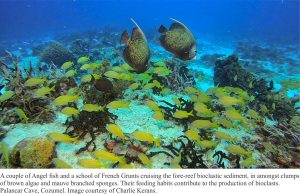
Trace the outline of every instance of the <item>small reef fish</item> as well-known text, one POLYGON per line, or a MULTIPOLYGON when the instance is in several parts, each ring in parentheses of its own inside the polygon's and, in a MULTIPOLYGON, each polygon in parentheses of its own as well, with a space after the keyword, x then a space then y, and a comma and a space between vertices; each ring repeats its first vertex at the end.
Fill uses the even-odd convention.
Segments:
POLYGON ((67 76, 65 77, 72 77, 76 75, 77 74, 77 70, 76 70, 72 69, 74 70, 69 70, 68 73, 67 71, 65 75, 67 76))
POLYGON ((80 68, 80 70, 89 70, 93 71, 101 66, 100 64, 96 63, 89 63, 82 65, 80 68))
POLYGON ((224 132, 217 131, 219 132, 214 132, 213 135, 218 138, 221 139, 225 140, 230 141, 236 142, 237 141, 237 137, 233 137, 229 134, 224 132))
POLYGON ((81 70, 90 70, 91 67, 90 64, 85 64, 81 66, 80 69, 81 70))
POLYGON ((209 109, 207 107, 204 103, 200 102, 196 102, 194 105, 194 110, 197 112, 197 116, 204 117, 213 117, 217 114, 214 113, 209 109))
POLYGON ((57 142, 68 143, 77 142, 78 140, 77 138, 73 138, 66 134, 56 133, 50 133, 47 135, 52 141, 57 142))
POLYGON ((102 66, 100 65, 102 64, 94 63, 90 63, 87 69, 88 70, 94 71, 96 69, 102 66))
POLYGON ((241 156, 242 155, 250 156, 251 154, 251 153, 247 151, 243 148, 239 146, 235 145, 231 145, 231 146, 224 147, 226 148, 224 149, 232 154, 241 156))
POLYGON ((79 95, 64 95, 57 97, 53 102, 55 106, 59 106, 66 105, 69 103, 77 101, 79 99, 79 95))
POLYGON ((76 61, 80 64, 83 64, 88 62, 89 60, 90 62, 90 58, 86 56, 82 57, 81 57, 76 61))
POLYGON ((1 103, 6 101, 10 99, 10 98, 14 96, 15 92, 13 91, 7 91, 3 93, 0 97, 0 101, 1 103))
POLYGON ((220 119, 219 122, 220 125, 228 129, 233 127, 233 126, 232 122, 226 119, 220 119))
POLYGON ((2 142, 0 142, 0 151, 3 155, 6 162, 6 163, 7 168, 9 168, 10 164, 9 159, 9 154, 8 145, 6 143, 2 142))
POLYGON ((119 79, 121 80, 130 81, 134 79, 133 76, 130 75, 126 73, 122 73, 119 75, 119 79))
POLYGON ((199 145, 204 149, 208 148, 209 149, 210 149, 215 147, 219 144, 213 141, 207 140, 203 140, 201 141, 200 141, 199 145))
POLYGON ((78 92, 79 88, 77 87, 72 87, 74 88, 70 88, 67 92, 68 95, 76 95, 78 92))
POLYGON ((179 154, 179 155, 172 159, 170 165, 171 166, 174 168, 179 169, 181 169, 181 167, 179 163, 181 162, 181 154, 179 154))
POLYGON ((155 62, 153 65, 157 67, 166 67, 166 66, 165 62, 161 61, 157 61, 159 62, 155 62))
POLYGON ((113 69, 112 70, 116 72, 121 73, 127 70, 119 66, 115 66, 111 68, 113 69))
POLYGON ((174 98, 172 99, 176 106, 180 107, 180 109, 182 105, 181 104, 180 100, 178 98, 174 98))
POLYGON ((63 70, 66 70, 74 65, 74 62, 70 61, 66 62, 61 66, 62 71, 63 70))
POLYGON ((255 120, 259 121, 261 118, 259 114, 260 113, 258 113, 252 109, 250 109, 247 111, 247 115, 252 119, 256 119, 255 120))
POLYGON ((120 66, 127 71, 130 71, 134 69, 129 65, 127 64, 129 63, 125 63, 122 65, 120 66))
POLYGON ((109 105, 108 103, 106 107, 110 109, 113 109, 126 108, 130 109, 130 102, 115 101, 110 102, 109 105))
POLYGON ((191 87, 187 86, 189 87, 184 88, 184 92, 186 92, 188 94, 196 94, 200 91, 198 89, 191 87))
POLYGON ((107 129, 115 138, 118 137, 124 142, 125 138, 125 136, 121 128, 115 124, 108 124, 107 127, 107 129))
POLYGON ((44 78, 32 78, 28 79, 26 82, 25 80, 24 86, 29 87, 37 86, 38 85, 42 84, 48 80, 44 78))
POLYGON ((200 90, 199 91, 198 98, 197 102, 208 103, 212 101, 212 98, 205 93, 204 91, 200 90))
POLYGON ((82 108, 82 110, 89 112, 93 112, 104 111, 104 107, 94 104, 84 104, 82 108))
POLYGON ((108 168, 109 166, 109 164, 103 164, 97 160, 93 159, 80 159, 78 162, 79 165, 85 168, 108 168))
POLYGON ((145 103, 152 111, 161 111, 158 105, 155 101, 150 100, 146 100, 145 103))
POLYGON ((94 157, 101 161, 116 163, 118 162, 120 163, 124 163, 122 164, 126 163, 125 160, 124 156, 122 157, 120 157, 116 155, 113 153, 108 152, 103 150, 96 150, 92 153, 94 157))
POLYGON ((171 89, 169 88, 163 88, 160 93, 162 95, 167 95, 171 93, 171 89))
POLYGON ((184 118, 188 118, 190 116, 194 116, 193 113, 193 111, 189 112, 181 110, 177 110, 179 111, 176 111, 173 115, 174 118, 183 119, 184 118))
POLYGON ((94 74, 90 74, 92 75, 94 79, 98 80, 98 79, 102 78, 102 75, 100 74, 92 73, 94 74))
POLYGON ((160 120, 158 121, 164 120, 164 114, 160 111, 154 111, 156 112, 152 115, 152 119, 153 118, 156 120, 160 120))
POLYGON ((153 83, 149 83, 145 85, 142 89, 144 91, 151 89, 155 87, 155 84, 153 83))
POLYGON ((188 60, 195 59, 196 57, 197 51, 196 46, 196 42, 194 37, 190 30, 182 23, 172 18, 170 19, 174 21, 174 23, 170 26, 169 31, 165 26, 161 25, 158 32, 162 33, 162 34, 159 39, 161 45, 168 51, 172 53, 178 58, 182 60, 188 60))
POLYGON ((159 81, 155 80, 154 79, 152 83, 156 86, 154 87, 160 88, 160 89, 164 87, 165 86, 161 85, 161 83, 159 81))
POLYGON ((144 142, 155 143, 157 147, 160 147, 160 138, 154 138, 154 136, 152 134, 145 132, 137 130, 132 133, 133 138, 139 141, 144 142))
POLYGON ((200 137, 200 135, 199 137, 198 131, 197 131, 194 129, 190 129, 185 132, 185 136, 188 137, 189 140, 194 141, 195 141, 199 144, 200 144, 200 140, 201 142, 200 137))
POLYGON ((238 111, 234 109, 229 109, 231 110, 226 110, 225 113, 226 117, 233 121, 234 120, 241 121, 239 122, 245 121, 245 117, 242 116, 238 111))
POLYGON ((40 98, 50 94, 50 93, 55 91, 55 86, 54 86, 50 88, 48 87, 43 87, 39 89, 34 92, 34 97, 36 98, 40 98))
POLYGON ((152 75, 150 74, 144 73, 140 73, 142 74, 136 74, 135 76, 135 80, 140 81, 142 81, 142 85, 144 85, 148 83, 152 78, 152 75))
POLYGON ((219 103, 226 107, 236 105, 243 105, 245 104, 243 100, 242 99, 238 99, 230 96, 221 96, 223 97, 219 98, 219 103))
POLYGON ((81 112, 80 111, 72 107, 66 107, 62 109, 61 112, 66 115, 68 116, 72 116, 77 115, 81 112))
POLYGON ((209 120, 196 120, 192 122, 191 125, 192 128, 205 129, 209 129, 216 128, 219 126, 215 123, 213 123, 209 120))
POLYGON ((128 87, 132 90, 136 90, 140 85, 139 83, 134 83, 132 84, 128 87))
POLYGON ((29 119, 26 115, 24 111, 22 109, 18 108, 16 110, 17 115, 19 116, 23 123, 28 123, 29 119))
POLYGON ((56 158, 53 158, 52 161, 57 169, 72 169, 72 166, 68 164, 64 161, 60 159, 56 158))
POLYGON ((127 64, 128 64, 133 68, 136 73, 141 73, 145 72, 148 68, 148 65, 150 57, 150 50, 148 45, 147 40, 143 32, 136 22, 131 18, 132 22, 137 26, 132 30, 132 34, 130 39, 128 32, 126 31, 123 32, 121 38, 121 44, 125 44, 126 46, 123 52, 123 57, 127 64))
POLYGON ((167 76, 172 72, 166 67, 156 67, 153 72, 154 73, 158 75, 156 76, 162 77, 167 76))
POLYGON ((104 73, 105 76, 109 78, 118 79, 120 78, 120 74, 114 71, 108 71, 104 73))
POLYGON ((241 162, 240 161, 240 166, 243 167, 249 167, 255 164, 257 162, 255 160, 252 156, 247 158, 246 159, 241 162))
POLYGON ((87 83, 91 81, 92 79, 92 75, 88 74, 86 75, 84 75, 81 79, 82 84, 83 83, 87 83))
POLYGON ((143 164, 147 167, 150 168, 152 168, 152 163, 150 159, 148 158, 146 154, 142 153, 141 152, 138 156, 139 159, 142 163, 143 164))

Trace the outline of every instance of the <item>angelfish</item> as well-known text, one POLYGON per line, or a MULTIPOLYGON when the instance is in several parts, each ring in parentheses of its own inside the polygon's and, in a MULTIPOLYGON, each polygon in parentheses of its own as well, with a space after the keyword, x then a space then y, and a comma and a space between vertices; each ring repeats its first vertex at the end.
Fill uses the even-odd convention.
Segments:
POLYGON ((131 38, 129 36, 128 32, 126 31, 123 32, 121 38, 121 44, 125 44, 126 46, 123 52, 123 57, 126 62, 133 68, 136 73, 141 73, 145 72, 148 68, 149 61, 150 57, 150 50, 145 36, 143 32, 136 22, 131 18, 132 22, 137 26, 133 28, 131 38))
POLYGON ((196 59, 197 50, 196 46, 196 42, 194 37, 190 30, 182 23, 175 19, 171 18, 169 18, 175 22, 170 26, 169 31, 165 26, 161 25, 158 32, 162 33, 162 34, 159 39, 160 44, 168 51, 172 53, 175 57, 185 61, 186 60, 196 59))

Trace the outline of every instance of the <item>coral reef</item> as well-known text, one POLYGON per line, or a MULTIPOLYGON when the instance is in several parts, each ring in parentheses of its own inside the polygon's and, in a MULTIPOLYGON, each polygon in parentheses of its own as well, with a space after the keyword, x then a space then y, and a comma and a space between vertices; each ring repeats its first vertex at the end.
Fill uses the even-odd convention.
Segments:
POLYGON ((259 111, 263 114, 267 114, 267 116, 271 117, 271 114, 275 120, 288 120, 292 118, 297 113, 295 106, 296 102, 300 99, 288 99, 284 94, 272 92, 273 86, 273 80, 268 83, 263 79, 257 79, 254 75, 250 73, 240 66, 238 59, 236 56, 233 55, 223 60, 217 60, 215 65, 214 72, 214 81, 215 85, 222 86, 228 86, 242 88, 240 89, 247 91, 251 95, 255 96, 255 101, 252 102, 251 105, 255 110, 259 111), (266 107, 266 110, 262 110, 261 106, 262 107, 266 107))
POLYGON ((71 44, 71 48, 70 49, 75 58, 79 58, 83 56, 89 56, 91 55, 90 50, 91 45, 90 45, 89 41, 82 39, 75 39, 77 40, 73 40, 71 44))
POLYGON ((180 61, 174 59, 173 61, 169 60, 165 61, 166 67, 168 67, 170 70, 170 75, 164 76, 158 76, 155 74, 153 74, 153 79, 155 79, 164 84, 164 86, 170 88, 172 91, 177 92, 182 91, 185 87, 192 86, 192 87, 195 86, 196 82, 195 82, 194 78, 189 71, 186 65, 180 61))
MULTIPOLYGON (((56 168, 138 168, 299 168, 300 119, 299 112, 295 107, 299 86, 299 79, 291 75, 269 82, 276 73, 269 68, 264 67, 269 61, 277 63, 287 62, 293 66, 293 61, 284 56, 289 53, 288 49, 284 50, 261 46, 238 45, 237 52, 243 58, 240 61, 235 55, 224 58, 234 50, 207 44, 201 53, 201 62, 197 61, 185 62, 167 57, 166 52, 149 41, 149 45, 152 51, 151 66, 143 73, 136 74, 130 65, 124 62, 122 55, 123 48, 119 44, 120 35, 110 28, 100 32, 94 31, 63 36, 51 44, 31 45, 28 51, 8 52, 1 49, 0 58, 0 86, 1 90, 0 101, 0 140, 13 147, 10 160, 13 168, 52 168, 51 163, 55 163, 56 168), (33 64, 23 56, 34 57, 33 64), (285 95, 292 90, 294 98, 290 98, 285 95), (266 80, 258 72, 270 77, 266 80), (57 149, 57 159, 52 161, 57 149), (25 139, 36 135, 40 137, 25 139), (213 78, 212 67, 215 63, 213 78), (282 86, 279 90, 278 83, 282 86)), ((3 152, 0 167, 7 168, 3 152)), ((278 65, 279 71, 283 69, 283 65, 278 65)))
POLYGON ((49 168, 51 165, 52 160, 55 156, 55 144, 51 142, 45 138, 35 137, 37 138, 31 138, 25 139, 16 144, 11 152, 10 156, 10 160, 13 165, 17 167, 26 168, 49 168))
POLYGON ((44 49, 40 55, 40 61, 48 63, 53 63, 57 66, 61 66, 64 62, 68 61, 72 61, 75 59, 71 51, 60 43, 58 42, 52 42, 44 49))

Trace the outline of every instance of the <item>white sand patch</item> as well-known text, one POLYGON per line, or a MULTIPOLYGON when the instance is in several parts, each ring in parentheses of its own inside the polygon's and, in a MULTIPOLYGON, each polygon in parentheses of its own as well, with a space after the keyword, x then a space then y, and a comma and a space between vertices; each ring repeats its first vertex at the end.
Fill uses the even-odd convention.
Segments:
POLYGON ((7 133, 5 137, 2 141, 8 144, 9 148, 12 149, 14 145, 15 145, 20 141, 26 138, 35 137, 46 137, 47 134, 55 132, 59 133, 63 133, 64 132, 66 128, 62 125, 59 123, 39 124, 34 124, 30 123, 28 124, 21 124, 11 125, 10 128, 9 132, 7 133))
POLYGON ((183 135, 183 127, 175 125, 172 121, 158 121, 152 118, 152 116, 155 113, 145 105, 138 105, 136 101, 132 101, 130 105, 130 110, 126 108, 114 110, 109 110, 114 114, 118 116, 118 119, 114 122, 119 126, 120 126, 124 133, 130 134, 134 132, 135 130, 139 130, 147 132, 152 134, 156 138, 161 138, 164 144, 167 144, 175 140, 180 136, 183 135))

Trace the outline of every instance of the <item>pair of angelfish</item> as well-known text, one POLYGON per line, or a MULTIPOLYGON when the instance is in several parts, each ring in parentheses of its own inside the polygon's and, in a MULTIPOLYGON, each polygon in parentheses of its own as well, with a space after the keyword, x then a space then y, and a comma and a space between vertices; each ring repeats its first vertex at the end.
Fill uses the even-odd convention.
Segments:
MULTIPOLYGON (((188 60, 195 59, 197 53, 196 46, 196 42, 194 37, 190 30, 182 23, 175 19, 171 18, 174 22, 169 29, 162 25, 160 27, 158 31, 162 34, 159 39, 160 44, 168 51, 172 53, 177 58, 184 60, 188 60)), ((126 30, 123 32, 121 38, 121 44, 125 44, 126 46, 123 52, 123 56, 125 61, 138 73, 143 73, 149 68, 150 51, 148 43, 146 38, 143 32, 136 22, 131 18, 131 19, 136 26, 137 27, 133 28, 131 38, 126 30)))

